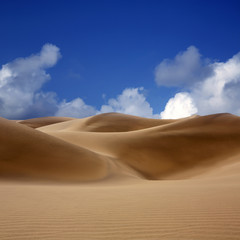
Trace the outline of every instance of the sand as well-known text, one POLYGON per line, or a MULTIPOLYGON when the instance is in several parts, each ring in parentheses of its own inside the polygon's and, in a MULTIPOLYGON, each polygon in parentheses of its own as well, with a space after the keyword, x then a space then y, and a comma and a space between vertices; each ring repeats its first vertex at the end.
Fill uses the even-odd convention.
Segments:
POLYGON ((0 239, 151 239, 240 239, 240 117, 229 114, 219 114, 204 116, 197 116, 176 120, 165 120, 149 119, 114 113, 108 113, 82 119, 64 118, 42 118, 19 121, 0 119, 0 214, 0 239))
POLYGON ((63 117, 42 117, 40 118, 36 118, 24 120, 18 120, 17 122, 30 127, 32 128, 36 128, 40 127, 57 123, 64 122, 69 120, 73 120, 75 118, 63 117))

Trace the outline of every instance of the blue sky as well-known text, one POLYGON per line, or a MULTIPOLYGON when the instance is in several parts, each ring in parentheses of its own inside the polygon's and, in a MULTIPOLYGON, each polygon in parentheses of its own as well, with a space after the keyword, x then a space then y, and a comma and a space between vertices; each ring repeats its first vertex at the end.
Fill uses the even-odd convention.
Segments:
POLYGON ((230 0, 226 1, 180 0, 176 1, 152 0, 124 0, 52 1, 23 1, 2 0, 1 4, 0 27, 1 31, 0 44, 0 65, 3 66, 0 72, 0 115, 9 118, 23 118, 62 114, 70 116, 82 117, 108 111, 116 111, 149 117, 175 118, 195 114, 208 114, 218 112, 231 112, 235 114, 240 114, 240 107, 236 102, 239 98, 238 89, 240 78, 239 52, 240 48, 240 2, 230 0), (47 52, 53 57, 52 62, 46 57, 36 60, 35 56, 40 56, 47 52), (32 67, 32 58, 38 66, 28 68, 29 63, 32 67), (217 88, 221 92, 217 95, 211 95, 217 88))

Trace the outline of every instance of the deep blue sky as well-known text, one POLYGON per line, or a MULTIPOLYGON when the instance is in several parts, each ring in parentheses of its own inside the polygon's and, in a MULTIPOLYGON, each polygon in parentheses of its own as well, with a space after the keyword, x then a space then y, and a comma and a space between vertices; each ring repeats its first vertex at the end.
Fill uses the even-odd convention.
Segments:
POLYGON ((162 110, 168 99, 175 94, 176 88, 157 87, 154 78, 154 69, 164 58, 172 58, 180 51, 184 51, 191 45, 196 46, 204 57, 225 61, 240 51, 240 1, 186 0, 157 0, 120 0, 83 0, 51 1, 1 0, 0 27, 1 31, 0 44, 0 65, 7 63, 18 57, 25 57, 38 52, 45 43, 51 43, 59 47, 63 58, 52 68, 48 70, 52 79, 42 87, 46 91, 52 91, 57 92, 59 99, 71 100, 79 96, 88 104, 98 107, 103 104, 102 94, 106 94, 106 98, 115 97, 128 87, 144 87, 147 91, 147 99, 155 110, 162 110))

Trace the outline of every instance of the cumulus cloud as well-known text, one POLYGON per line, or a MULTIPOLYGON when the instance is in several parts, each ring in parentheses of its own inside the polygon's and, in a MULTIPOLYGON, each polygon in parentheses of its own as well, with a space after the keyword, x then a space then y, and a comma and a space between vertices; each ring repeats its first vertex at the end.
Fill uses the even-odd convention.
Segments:
POLYGON ((94 115, 97 113, 97 110, 93 107, 84 103, 84 102, 81 98, 77 98, 69 102, 63 101, 59 104, 57 112, 54 114, 57 116, 65 116, 78 118, 82 118, 94 115))
POLYGON ((234 114, 240 114, 240 106, 239 102, 240 96, 240 53, 238 53, 226 62, 220 62, 213 64, 214 75, 206 79, 200 83, 194 86, 191 92, 192 97, 195 101, 198 109, 199 114, 208 114, 218 112, 230 112, 234 114))
POLYGON ((49 111, 48 107, 52 108, 50 105, 45 107, 40 107, 40 102, 46 101, 55 105, 54 98, 52 93, 43 94, 38 92, 44 83, 50 79, 50 75, 46 73, 46 69, 55 65, 60 57, 60 53, 59 48, 51 44, 45 44, 42 48, 39 54, 33 55, 29 57, 25 58, 19 58, 13 61, 2 66, 0 73, 0 112, 1 116, 8 118, 24 118, 31 115, 32 109, 38 109, 41 116, 44 112, 49 111))
POLYGON ((109 99, 107 104, 101 106, 100 110, 98 110, 94 107, 86 104, 81 98, 77 98, 67 103, 65 100, 58 104, 58 109, 55 115, 58 116, 66 116, 73 117, 82 118, 90 116, 97 114, 112 112, 116 112, 134 115, 143 117, 156 118, 160 116, 153 114, 153 110, 150 105, 147 101, 145 96, 143 92, 144 92, 144 87, 138 88, 126 88, 121 94, 114 98, 109 99))
POLYGON ((107 105, 103 105, 99 112, 95 107, 88 105, 79 97, 69 101, 64 100, 59 101, 55 92, 45 92, 41 91, 43 84, 50 79, 50 75, 45 71, 49 68, 54 66, 61 56, 59 48, 51 44, 45 44, 39 53, 25 58, 19 58, 2 66, 0 73, 0 116, 11 119, 21 119, 45 116, 65 116, 81 118, 90 116, 98 113, 113 112, 118 112, 146 117, 155 117, 153 114, 153 110, 143 94, 143 88, 127 88, 115 99, 110 99, 107 105))
POLYGON ((142 88, 128 88, 123 91, 122 94, 118 95, 117 98, 113 98, 109 100, 107 105, 103 105, 98 113, 115 112, 123 113, 128 114, 144 117, 154 118, 157 116, 153 114, 153 110, 150 105, 147 101, 146 98, 143 93, 144 88, 140 87, 142 88))
POLYGON ((176 112, 180 112, 185 113, 182 115, 190 115, 196 113, 202 115, 225 112, 228 112, 239 115, 240 113, 240 106, 239 102, 240 96, 240 52, 225 62, 214 62, 208 64, 208 68, 212 70, 211 74, 206 76, 199 81, 192 81, 187 87, 188 93, 184 92, 177 93, 174 98, 170 99, 166 105, 164 111, 159 115, 163 118, 176 118, 176 112))
POLYGON ((127 88, 119 95, 115 98, 109 99, 107 103, 98 110, 94 107, 86 104, 80 97, 76 98, 71 101, 59 101, 56 93, 52 92, 42 92, 41 87, 50 79, 50 75, 46 71, 47 69, 54 66, 61 57, 59 48, 51 44, 45 44, 39 53, 25 58, 19 58, 2 66, 0 70, 0 116, 11 119, 21 119, 44 116, 66 116, 82 118, 100 113, 113 112, 117 112, 139 116, 153 118, 177 118, 186 117, 196 113, 202 115, 223 112, 228 112, 240 115, 240 52, 225 62, 211 62, 201 56, 197 48, 191 46, 184 52, 178 53, 172 61, 168 59, 161 62, 157 67, 155 73, 155 80, 159 86, 177 86, 183 89, 167 102, 164 110, 158 115, 154 114, 152 108, 146 98, 144 92, 144 88, 127 88))
POLYGON ((39 53, 25 58, 19 58, 2 66, 0 73, 0 116, 11 119, 22 119, 34 117, 49 116, 54 116, 85 117, 96 114, 95 108, 85 104, 81 98, 77 98, 69 102, 65 100, 59 102, 57 99, 57 94, 54 92, 45 92, 41 91, 43 84, 50 79, 50 75, 45 71, 49 68, 54 66, 60 58, 61 56, 59 48, 51 44, 45 44, 39 53))
POLYGON ((197 113, 197 109, 189 93, 185 92, 181 92, 183 93, 177 93, 174 98, 171 98, 168 102, 165 107, 165 109, 162 113, 161 111, 160 117, 163 119, 175 119, 187 117, 197 113))
POLYGON ((197 48, 193 46, 189 46, 187 50, 176 55, 173 60, 169 59, 164 60, 156 67, 155 72, 155 79, 156 83, 160 86, 187 86, 191 85, 196 82, 200 81, 211 75, 213 71, 212 70, 211 65, 208 64, 209 60, 202 58, 197 48))

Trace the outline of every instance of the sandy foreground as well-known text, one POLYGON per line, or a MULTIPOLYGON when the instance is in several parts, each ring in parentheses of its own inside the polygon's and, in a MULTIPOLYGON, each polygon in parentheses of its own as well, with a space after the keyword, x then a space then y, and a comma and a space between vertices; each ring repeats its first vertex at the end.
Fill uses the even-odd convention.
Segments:
POLYGON ((240 117, 229 114, 218 114, 206 116, 197 116, 176 120, 165 120, 149 119, 114 113, 109 113, 83 119, 63 118, 56 117, 32 119, 21 121, 0 120, 0 239, 151 239, 197 239, 240 239, 240 117))

